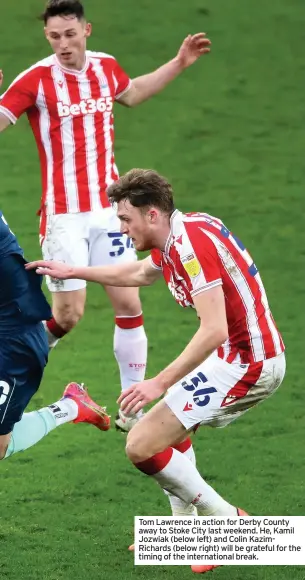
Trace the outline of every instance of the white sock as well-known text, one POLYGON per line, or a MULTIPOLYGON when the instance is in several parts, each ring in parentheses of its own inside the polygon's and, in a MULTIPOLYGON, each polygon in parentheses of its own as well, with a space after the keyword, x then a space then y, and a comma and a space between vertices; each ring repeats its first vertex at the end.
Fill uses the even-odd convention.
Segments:
POLYGON ((152 476, 159 483, 161 487, 165 489, 182 500, 188 505, 191 503, 197 507, 198 515, 236 515, 236 508, 223 499, 211 486, 207 484, 190 460, 174 448, 172 455, 166 466, 160 471, 152 476))
POLYGON ((47 336, 49 348, 50 349, 54 348, 56 346, 60 339, 54 336, 49 329, 45 320, 43 323, 47 336))
MULTIPOLYGON (((134 384, 143 381, 145 376, 147 357, 147 338, 143 325, 131 329, 121 328, 116 324, 114 335, 114 354, 118 364, 120 373, 121 386, 122 392, 134 384)), ((141 417, 142 413, 141 412, 136 415, 141 417)))
POLYGON ((60 400, 52 404, 47 407, 52 414, 56 422, 56 427, 65 423, 73 421, 78 415, 78 407, 76 402, 72 399, 68 397, 65 397, 60 400))
MULTIPOLYGON (((186 503, 182 500, 168 491, 164 490, 165 493, 168 497, 171 507, 172 515, 176 516, 185 515, 190 515, 197 516, 197 509, 194 505, 190 503, 190 504, 186 503)), ((184 452, 180 450, 180 452, 196 467, 196 458, 193 446, 192 445, 188 448, 184 452)))

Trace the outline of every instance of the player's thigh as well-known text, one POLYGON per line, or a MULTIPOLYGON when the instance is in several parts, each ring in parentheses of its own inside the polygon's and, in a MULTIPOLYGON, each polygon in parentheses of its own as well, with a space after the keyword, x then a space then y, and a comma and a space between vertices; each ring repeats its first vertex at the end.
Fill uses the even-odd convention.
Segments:
MULTIPOLYGON (((74 266, 87 266, 89 262, 88 223, 88 214, 78 213, 76 214, 63 214, 47 216, 46 230, 44 238, 41 245, 43 257, 46 260, 61 261, 74 266)), ((58 280, 47 276, 46 279, 48 288, 52 293, 61 292, 68 292, 80 290, 86 288, 86 281, 76 279, 66 280, 58 280)))
MULTIPOLYGON (((89 260, 91 266, 99 266, 118 265, 132 262, 137 260, 137 256, 131 240, 124 234, 120 233, 120 223, 113 208, 108 208, 102 211, 100 219, 100 226, 99 230, 94 222, 93 234, 90 237, 90 255, 89 260)), ((105 286, 104 288, 110 300, 116 315, 137 316, 141 311, 141 305, 138 288, 133 288, 105 286)), ((95 221, 98 219, 96 214, 95 221)))
POLYGON ((120 233, 120 222, 113 208, 107 208, 100 214, 96 214, 91 218, 95 220, 91 229, 90 240, 90 246, 89 261, 91 266, 98 266, 123 264, 137 260, 137 256, 131 240, 124 234, 120 233), (99 221, 99 226, 96 225, 97 218, 99 221))
POLYGON ((139 294, 138 288, 132 287, 128 287, 120 288, 122 287, 105 286, 104 288, 113 307, 116 316, 136 316, 140 314, 142 309, 139 294))
POLYGON ((0 436, 9 435, 13 430, 14 426, 20 419, 29 402, 38 389, 42 379, 44 369, 40 364, 36 355, 25 346, 24 352, 12 350, 11 355, 7 348, 4 355, 0 353, 0 436))
POLYGON ((167 404, 180 420, 186 429, 193 429, 200 425, 208 425, 214 427, 224 427, 255 405, 264 400, 274 392, 281 382, 285 372, 281 360, 271 364, 267 361, 247 365, 241 364, 230 364, 217 357, 216 352, 204 362, 170 389, 164 399, 167 404), (274 370, 278 365, 278 371, 274 370))
POLYGON ((181 422, 164 401, 160 401, 144 415, 138 423, 136 423, 128 435, 126 449, 127 454, 133 462, 142 461, 162 451, 180 441, 184 439, 187 433, 186 429, 181 422))
POLYGON ((83 315, 85 307, 86 299, 86 287, 78 290, 62 291, 52 292, 52 309, 53 315, 58 322, 64 319, 71 319, 71 317, 75 318, 76 323, 83 315))

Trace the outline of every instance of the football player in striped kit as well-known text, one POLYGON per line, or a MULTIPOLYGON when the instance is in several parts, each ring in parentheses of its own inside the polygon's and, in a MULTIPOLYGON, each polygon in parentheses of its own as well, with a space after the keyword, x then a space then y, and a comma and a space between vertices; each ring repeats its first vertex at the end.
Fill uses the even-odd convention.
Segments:
MULTIPOLYGON (((114 128, 113 109, 115 101, 127 107, 134 107, 159 92, 202 55, 209 52, 210 41, 201 33, 187 36, 175 57, 155 71, 131 80, 114 57, 103 52, 87 51, 86 44, 91 32, 91 24, 86 20, 83 6, 79 0, 49 0, 42 16, 45 34, 54 54, 39 61, 23 72, 12 82, 0 100, 0 131, 15 123, 22 114, 26 113, 37 144, 40 159, 42 182, 42 194, 40 210, 40 242, 44 258, 72 263, 77 266, 122 264, 136 261, 136 252, 130 239, 120 232, 119 222, 106 193, 107 187, 119 177, 114 154, 114 128)), ((119 366, 122 391, 144 379, 147 359, 147 342, 138 288, 121 288, 104 285, 115 314, 114 353, 119 366)), ((86 283, 82 280, 59 281, 48 277, 47 283, 52 295, 52 319, 44 323, 51 348, 74 327, 84 313, 86 297, 86 283)), ((116 422, 118 427, 128 431, 142 412, 128 419, 121 410, 116 422)))
MULTIPOLYGON (((133 169, 108 188, 109 199, 116 203, 122 231, 132 239, 138 251, 152 250, 150 256, 135 263, 110 267, 80 268, 52 262, 35 262, 27 267, 36 268, 38 273, 52 275, 60 279, 76 277, 102 284, 133 286, 148 286, 162 276, 179 306, 195 308, 199 321, 198 329, 181 354, 155 377, 134 385, 121 394, 119 401, 125 414, 138 412, 143 406, 164 396, 133 428, 128 435, 126 449, 128 457, 139 470, 154 478, 168 494, 174 515, 194 513, 195 507, 200 515, 246 515, 243 511, 226 501, 202 478, 195 464, 195 457, 189 435, 200 426, 224 427, 273 394, 281 384, 285 374, 285 347, 272 315, 260 273, 243 243, 217 218, 203 212, 183 213, 174 207, 172 187, 167 180, 153 170, 133 169)), ((204 573, 216 566, 191 566, 194 572, 204 573)))

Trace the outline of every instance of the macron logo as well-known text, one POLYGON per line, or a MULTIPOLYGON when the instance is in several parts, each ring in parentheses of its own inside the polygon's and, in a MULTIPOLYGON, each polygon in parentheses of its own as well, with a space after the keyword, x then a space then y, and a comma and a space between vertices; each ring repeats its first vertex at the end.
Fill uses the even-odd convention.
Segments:
POLYGON ((81 100, 79 104, 74 104, 68 105, 61 102, 57 102, 57 108, 58 114, 60 118, 74 116, 93 114, 98 113, 111 112, 113 107, 113 101, 112 97, 108 96, 109 97, 101 97, 98 99, 87 99, 81 100))

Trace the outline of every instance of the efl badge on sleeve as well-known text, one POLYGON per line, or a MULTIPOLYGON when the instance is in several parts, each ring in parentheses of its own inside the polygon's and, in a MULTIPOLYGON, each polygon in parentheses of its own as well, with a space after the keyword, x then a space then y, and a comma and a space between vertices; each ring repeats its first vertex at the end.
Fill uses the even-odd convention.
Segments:
POLYGON ((182 258, 182 262, 183 266, 188 274, 191 278, 194 278, 198 276, 201 270, 201 267, 199 262, 194 254, 189 255, 182 258))

